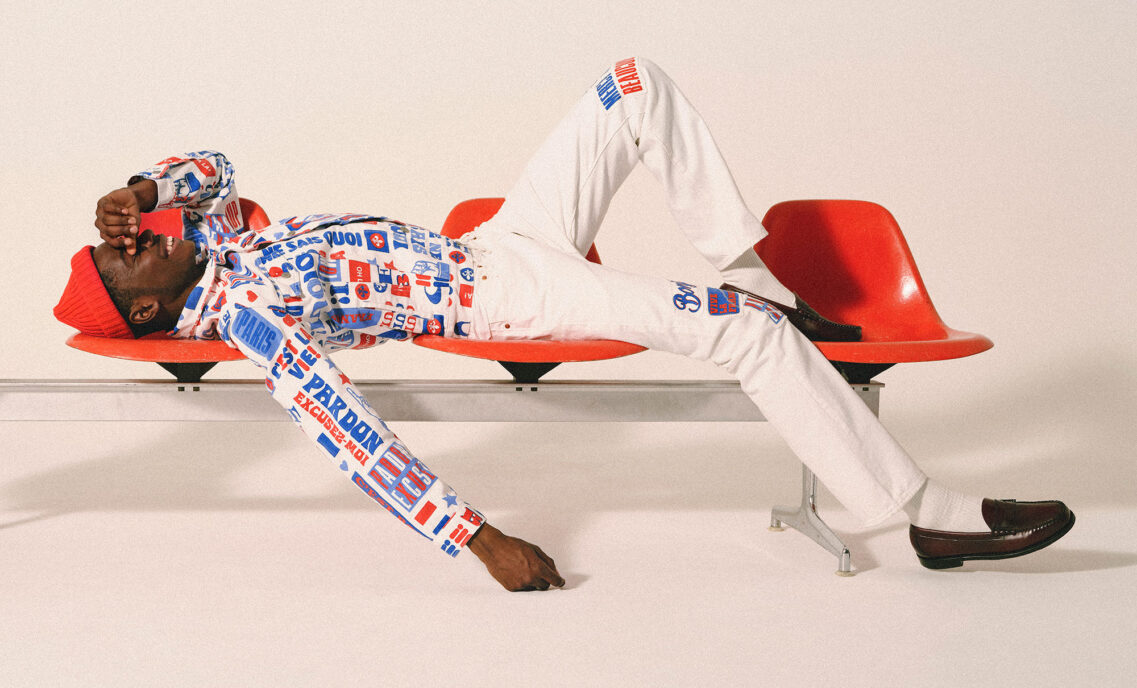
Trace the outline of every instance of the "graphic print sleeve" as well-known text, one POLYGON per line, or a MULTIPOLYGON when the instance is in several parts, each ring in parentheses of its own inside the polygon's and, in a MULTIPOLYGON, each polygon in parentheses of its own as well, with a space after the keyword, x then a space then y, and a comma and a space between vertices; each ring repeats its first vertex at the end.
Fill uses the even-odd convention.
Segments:
POLYGON ((416 532, 435 543, 445 553, 456 558, 484 521, 483 516, 463 501, 403 445, 351 383, 297 320, 274 308, 252 308, 233 303, 223 315, 219 335, 266 371, 266 384, 274 399, 287 411, 298 426, 360 490, 416 532))
POLYGON ((200 151, 169 157, 131 177, 127 184, 143 179, 154 180, 157 185, 157 203, 155 211, 182 207, 184 238, 195 240, 199 245, 215 249, 226 243, 232 243, 242 231, 244 222, 234 181, 234 168, 223 154, 212 151, 200 151))

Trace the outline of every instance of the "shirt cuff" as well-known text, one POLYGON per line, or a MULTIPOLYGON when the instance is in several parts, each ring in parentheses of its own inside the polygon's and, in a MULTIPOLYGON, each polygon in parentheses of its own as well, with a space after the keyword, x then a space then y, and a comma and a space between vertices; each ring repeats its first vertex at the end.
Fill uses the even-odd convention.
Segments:
POLYGON ((170 208, 175 206, 170 205, 174 195, 174 185, 171 179, 151 173, 144 172, 132 176, 128 181, 128 185, 143 179, 148 179, 154 181, 157 186, 157 200, 154 209, 156 211, 170 208))
POLYGON ((433 540, 440 548, 442 552, 452 557, 456 557, 465 550, 468 543, 485 521, 482 514, 461 499, 447 486, 440 495, 429 494, 412 517, 422 532, 433 540))

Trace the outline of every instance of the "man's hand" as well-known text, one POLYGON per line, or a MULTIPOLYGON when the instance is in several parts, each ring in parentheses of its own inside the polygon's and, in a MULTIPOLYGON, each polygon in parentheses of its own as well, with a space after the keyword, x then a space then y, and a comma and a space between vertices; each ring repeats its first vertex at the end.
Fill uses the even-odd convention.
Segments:
POLYGON ((522 540, 508 536, 487 523, 482 526, 467 546, 482 562, 493 577, 509 591, 546 590, 550 587, 562 587, 565 582, 556 569, 553 560, 538 547, 522 540))
POLYGON ((140 214, 153 209, 157 199, 157 184, 151 180, 141 180, 129 186, 114 190, 97 201, 95 226, 99 230, 101 238, 113 247, 126 249, 127 253, 133 255, 136 251, 136 241, 140 220, 140 214))

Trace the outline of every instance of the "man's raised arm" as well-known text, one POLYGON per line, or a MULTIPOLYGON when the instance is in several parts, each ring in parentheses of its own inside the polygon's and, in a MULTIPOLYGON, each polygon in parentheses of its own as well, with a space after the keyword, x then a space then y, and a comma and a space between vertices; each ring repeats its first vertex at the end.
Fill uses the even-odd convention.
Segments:
POLYGON ((125 247, 128 253, 134 254, 141 213, 182 207, 186 219, 184 238, 194 240, 199 246, 215 248, 227 242, 235 241, 244 228, 244 221, 234 181, 235 173, 232 165, 223 154, 213 151, 199 151, 169 157, 131 177, 126 187, 115 190, 102 197, 97 203, 95 224, 104 240, 117 248, 125 247))

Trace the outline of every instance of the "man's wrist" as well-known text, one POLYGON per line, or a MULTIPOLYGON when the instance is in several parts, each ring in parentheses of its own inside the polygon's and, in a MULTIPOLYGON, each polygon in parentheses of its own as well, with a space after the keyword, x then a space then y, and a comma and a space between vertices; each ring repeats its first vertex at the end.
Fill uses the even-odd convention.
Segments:
POLYGON ((486 557, 491 556, 492 551, 497 540, 502 537, 502 532, 487 523, 483 523, 473 535, 466 545, 467 549, 475 554, 478 558, 484 562, 486 557))
POLYGON ((153 211, 157 204, 158 198, 158 191, 157 184, 154 180, 135 177, 130 180, 127 187, 134 195, 138 203, 141 212, 149 212, 153 211))

